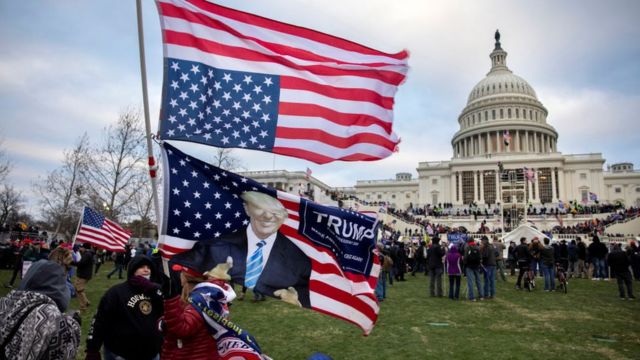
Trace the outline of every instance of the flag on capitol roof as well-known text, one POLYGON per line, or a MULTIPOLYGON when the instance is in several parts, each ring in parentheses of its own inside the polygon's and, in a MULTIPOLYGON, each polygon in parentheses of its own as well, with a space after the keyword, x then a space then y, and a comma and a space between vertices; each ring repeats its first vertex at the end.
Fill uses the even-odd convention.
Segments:
POLYGON ((408 54, 405 50, 395 54, 384 53, 350 41, 305 28, 276 21, 201 0, 157 0, 164 41, 165 73, 159 135, 161 139, 189 141, 221 147, 252 149, 305 159, 321 164, 339 160, 345 161, 378 160, 389 156, 396 150, 399 139, 393 131, 393 115, 394 95, 406 76, 408 54))

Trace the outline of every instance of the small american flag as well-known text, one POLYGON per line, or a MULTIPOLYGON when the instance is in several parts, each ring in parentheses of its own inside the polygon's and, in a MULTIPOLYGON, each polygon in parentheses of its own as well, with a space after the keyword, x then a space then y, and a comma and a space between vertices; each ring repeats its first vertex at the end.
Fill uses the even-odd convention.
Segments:
POLYGON ((406 50, 396 54, 383 53, 352 42, 308 29, 283 23, 224 7, 202 0, 157 0, 164 38, 165 75, 159 135, 161 139, 189 141, 227 148, 253 149, 306 159, 321 164, 336 160, 353 161, 382 159, 392 154, 400 140, 392 130, 394 96, 408 69, 406 50))
POLYGON ((76 236, 76 241, 89 243, 104 249, 116 252, 124 252, 124 247, 131 236, 131 232, 122 228, 121 226, 107 218, 98 212, 88 207, 84 207, 81 224, 78 232, 76 236))
POLYGON ((311 265, 309 288, 310 308, 358 325, 367 333, 371 331, 376 321, 379 309, 373 290, 376 284, 380 268, 377 257, 373 255, 377 230, 377 220, 351 211, 320 205, 301 197, 271 188, 253 180, 206 163, 184 153, 165 142, 163 147, 165 202, 159 247, 164 258, 169 258, 176 254, 191 249, 197 241, 214 242, 224 235, 247 227, 249 221, 240 196, 244 191, 257 191, 273 197, 282 203, 288 212, 288 217, 278 231, 286 237, 310 258, 311 265), (317 219, 330 219, 332 223, 318 225, 317 219), (354 239, 355 233, 362 235, 368 232, 373 236, 354 239), (335 230, 342 229, 341 238, 335 242, 335 230), (347 231, 346 224, 352 225, 347 231))

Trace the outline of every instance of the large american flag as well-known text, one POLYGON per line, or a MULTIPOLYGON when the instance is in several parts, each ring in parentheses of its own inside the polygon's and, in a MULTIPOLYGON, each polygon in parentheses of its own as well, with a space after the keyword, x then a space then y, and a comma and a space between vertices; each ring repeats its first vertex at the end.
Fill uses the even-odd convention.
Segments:
MULTIPOLYGON (((159 246, 163 257, 167 258, 192 248, 196 241, 213 241, 228 233, 247 227, 249 220, 244 210, 240 195, 245 191, 258 191, 276 198, 284 205, 288 212, 288 217, 279 231, 302 250, 311 260, 312 270, 309 284, 311 309, 351 322, 359 326, 368 334, 374 326, 379 309, 374 292, 380 267, 374 254, 375 238, 363 241, 354 247, 323 243, 317 239, 303 235, 304 230, 313 226, 308 215, 313 207, 314 215, 326 210, 346 221, 368 222, 370 231, 377 231, 375 220, 354 212, 320 205, 294 195, 268 187, 253 180, 208 164, 184 153, 165 142, 163 146, 164 194, 163 218, 159 246), (360 269, 347 259, 359 258, 365 259, 360 269)), ((316 227, 313 232, 320 233, 316 227)))
POLYGON ((306 159, 321 164, 336 160, 353 161, 382 159, 392 154, 400 141, 392 129, 394 96, 407 71, 408 52, 388 54, 333 36, 224 7, 201 0, 157 0, 163 32, 165 71, 159 138, 197 142, 221 147, 253 149, 306 159))
POLYGON ((120 225, 108 219, 103 215, 96 211, 88 207, 84 207, 81 223, 80 227, 76 236, 76 241, 89 243, 101 248, 115 252, 125 252, 124 248, 131 236, 131 232, 122 228, 120 225))

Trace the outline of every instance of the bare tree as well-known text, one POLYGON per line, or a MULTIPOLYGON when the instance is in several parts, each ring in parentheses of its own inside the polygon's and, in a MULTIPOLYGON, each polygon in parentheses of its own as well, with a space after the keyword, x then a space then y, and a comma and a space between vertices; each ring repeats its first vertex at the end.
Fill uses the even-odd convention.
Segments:
POLYGON ((80 200, 84 189, 88 187, 81 175, 86 171, 89 159, 89 141, 87 133, 80 137, 72 150, 65 150, 63 164, 61 168, 51 171, 46 178, 39 178, 33 185, 33 189, 39 196, 39 200, 42 207, 42 216, 47 223, 55 226, 55 234, 61 233, 70 238, 76 230, 82 204, 80 200))
POLYGON ((19 191, 15 190, 13 186, 5 184, 0 190, 0 223, 3 227, 8 226, 12 219, 21 211, 24 200, 22 195, 19 191))
POLYGON ((129 215, 135 200, 134 196, 140 183, 140 167, 144 167, 144 133, 141 125, 140 110, 129 108, 121 112, 116 124, 105 128, 103 142, 91 155, 91 160, 84 175, 90 186, 87 190, 85 201, 93 207, 102 211, 110 218, 117 220, 121 216, 129 215))
POLYGON ((5 148, 4 147, 4 140, 0 138, 0 183, 4 182, 6 178, 10 172, 12 167, 12 164, 9 159, 5 148))
MULTIPOLYGON (((153 198, 153 191, 147 167, 141 167, 136 190, 133 195, 132 211, 131 215, 138 219, 131 223, 130 227, 133 232, 133 236, 138 237, 143 237, 154 236, 149 234, 149 230, 154 229, 156 219, 153 198)), ((155 180, 158 184, 162 183, 160 171, 158 172, 155 180)))
POLYGON ((223 169, 231 171, 240 170, 244 168, 242 164, 241 160, 233 155, 233 149, 227 148, 216 148, 211 164, 223 169))

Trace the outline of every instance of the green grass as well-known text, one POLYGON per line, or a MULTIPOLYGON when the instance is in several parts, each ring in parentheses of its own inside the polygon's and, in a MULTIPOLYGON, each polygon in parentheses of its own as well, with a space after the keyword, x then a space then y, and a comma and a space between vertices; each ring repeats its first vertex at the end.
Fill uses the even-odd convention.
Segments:
MULTIPOLYGON (((569 294, 547 293, 537 289, 530 293, 513 290, 515 278, 508 278, 508 283, 497 282, 497 299, 474 303, 467 301, 452 302, 447 298, 428 298, 428 279, 423 275, 418 275, 388 287, 388 298, 382 303, 377 325, 369 336, 365 337, 354 325, 311 311, 297 308, 273 299, 258 303, 247 300, 234 302, 231 311, 232 319, 255 336, 265 352, 275 359, 304 359, 315 351, 325 352, 336 360, 343 359, 539 359, 640 359, 640 300, 622 301, 618 299, 616 281, 594 281, 578 279, 571 280, 569 294)), ((106 280, 106 274, 113 268, 110 263, 102 267, 101 271, 88 285, 88 294, 92 305, 88 314, 84 314, 82 330, 83 344, 79 354, 84 355, 84 342, 89 323, 101 296, 107 288, 120 281, 116 279, 106 280)), ((4 270, 0 272, 0 281, 5 282, 11 273, 4 270)), ((77 299, 72 299, 71 309, 78 308, 77 299)), ((640 294, 640 282, 635 282, 636 294, 640 294)), ((5 295, 9 290, 2 288, 0 295, 5 295)))

